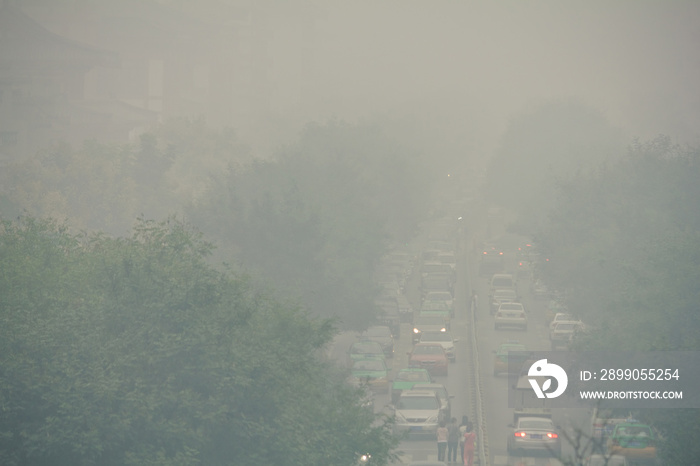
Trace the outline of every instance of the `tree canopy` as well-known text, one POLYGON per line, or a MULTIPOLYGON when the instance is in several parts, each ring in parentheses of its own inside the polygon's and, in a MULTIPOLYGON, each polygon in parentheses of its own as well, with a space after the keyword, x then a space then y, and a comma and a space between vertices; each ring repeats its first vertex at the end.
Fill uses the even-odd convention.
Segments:
POLYGON ((0 407, 0 463, 8 465, 162 465, 355 464, 359 451, 371 451, 380 462, 385 462, 394 441, 385 425, 359 403, 361 392, 344 384, 343 375, 319 359, 318 353, 334 334, 330 321, 310 318, 295 304, 278 301, 246 277, 214 269, 205 261, 213 246, 187 224, 173 217, 159 223, 140 219, 130 237, 112 238, 103 234, 73 234, 61 223, 29 217, 0 223, 0 407))

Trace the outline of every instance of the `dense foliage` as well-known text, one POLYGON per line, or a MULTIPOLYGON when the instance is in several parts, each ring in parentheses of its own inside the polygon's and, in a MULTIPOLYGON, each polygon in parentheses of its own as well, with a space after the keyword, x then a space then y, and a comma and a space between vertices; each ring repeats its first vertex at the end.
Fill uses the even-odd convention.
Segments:
POLYGON ((498 149, 491 159, 486 176, 485 196, 489 202, 512 207, 519 216, 519 228, 529 234, 533 233, 537 224, 545 218, 544 213, 555 204, 556 187, 561 180, 568 178, 580 170, 588 170, 606 161, 616 159, 624 146, 622 135, 597 111, 575 102, 551 101, 515 116, 509 122, 498 149))
MULTIPOLYGON (((653 350, 696 351, 700 349, 700 317, 697 304, 700 300, 700 270, 697 265, 700 260, 700 189, 697 182, 700 177, 700 149, 675 145, 665 136, 646 143, 634 143, 626 156, 618 161, 578 175, 559 186, 557 202, 538 238, 543 255, 549 261, 541 263, 538 271, 554 288, 564 292, 569 308, 591 327, 590 333, 578 339, 576 349, 646 351, 653 350)), ((654 410, 640 414, 659 428, 665 440, 660 448, 666 464, 695 464, 700 456, 700 448, 695 440, 700 433, 700 410, 654 410)))
POLYGON ((358 451, 372 451, 381 464, 394 442, 385 426, 376 420, 373 413, 359 406, 360 393, 344 384, 342 376, 320 360, 318 353, 334 333, 329 321, 309 318, 294 305, 276 301, 246 278, 213 269, 205 262, 213 247, 187 225, 173 218, 162 223, 140 220, 130 237, 114 239, 101 234, 75 236, 55 222, 24 218, 15 222, 3 221, 0 227, 0 320, 0 463, 7 465, 163 465, 355 464, 358 451))
POLYGON ((376 127, 332 122, 326 125, 309 125, 297 143, 282 150, 274 160, 256 162, 248 166, 232 168, 214 184, 205 196, 188 210, 188 216, 209 235, 232 249, 236 258, 274 283, 276 287, 295 293, 318 315, 337 317, 345 327, 361 328, 375 316, 372 301, 375 294, 372 272, 388 243, 406 241, 412 237, 417 222, 426 216, 432 201, 430 193, 435 180, 424 170, 415 154, 397 145, 376 127))

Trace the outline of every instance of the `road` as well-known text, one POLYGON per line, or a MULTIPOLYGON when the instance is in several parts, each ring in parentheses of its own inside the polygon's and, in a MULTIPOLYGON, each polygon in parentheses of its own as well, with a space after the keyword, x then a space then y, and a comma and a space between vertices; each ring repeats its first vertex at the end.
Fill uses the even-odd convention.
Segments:
MULTIPOLYGON (((545 319, 545 301, 535 300, 529 291, 529 277, 519 277, 518 290, 522 301, 528 311, 529 321, 527 331, 502 329, 494 331, 493 320, 488 308, 488 277, 478 277, 478 260, 473 238, 462 238, 458 249, 457 282, 455 289, 455 316, 452 321, 452 334, 459 340, 456 344, 457 361, 450 364, 448 377, 437 377, 437 382, 445 385, 453 397, 452 414, 459 421, 464 414, 476 423, 475 377, 471 339, 471 315, 468 306, 473 291, 479 296, 476 312, 476 335, 480 383, 484 418, 481 426, 484 438, 480 438, 486 452, 485 464, 495 466, 545 466, 562 465, 558 460, 544 456, 510 457, 506 449, 506 441, 510 431, 508 425, 513 422, 513 407, 508 407, 508 375, 493 376, 493 352, 501 342, 516 340, 533 350, 549 350, 548 323, 545 319)), ((408 464, 412 461, 437 459, 436 439, 408 439, 401 443, 399 449, 400 464, 408 464)), ((488 218, 488 234, 495 236, 506 253, 506 270, 515 272, 517 264, 515 260, 517 247, 527 239, 505 233, 502 220, 488 218)), ((586 410, 560 410, 554 413, 554 423, 561 426, 565 437, 575 438, 578 431, 588 433, 591 413, 586 410)), ((392 376, 399 369, 407 366, 407 354, 412 346, 412 325, 403 322, 400 338, 396 340, 392 376)), ((350 344, 357 339, 358 334, 346 333, 338 336, 330 355, 340 361, 344 361, 350 344)), ((415 272, 406 285, 405 293, 415 309, 420 309, 419 267, 414 267, 415 272)), ((375 396, 375 412, 381 412, 390 403, 388 392, 375 396)), ((567 442, 563 442, 562 453, 564 457, 575 456, 575 449, 567 442)), ((416 239, 415 249, 419 255, 425 234, 416 239)))

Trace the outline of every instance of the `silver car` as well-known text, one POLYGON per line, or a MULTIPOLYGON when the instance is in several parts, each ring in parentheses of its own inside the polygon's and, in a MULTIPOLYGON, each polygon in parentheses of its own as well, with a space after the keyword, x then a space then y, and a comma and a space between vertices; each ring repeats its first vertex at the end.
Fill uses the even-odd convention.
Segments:
POLYGON ((547 452, 556 457, 561 456, 561 440, 555 426, 550 418, 538 417, 520 417, 512 427, 512 432, 507 443, 507 449, 509 454, 520 453, 527 451, 532 451, 547 452))
POLYGON ((498 329, 504 327, 515 327, 523 329, 521 330, 526 330, 528 321, 525 309, 522 303, 515 302, 501 303, 494 317, 494 329, 498 329))
POLYGON ((394 410, 395 419, 394 430, 397 434, 408 432, 410 434, 427 434, 434 438, 439 424, 443 419, 440 402, 435 392, 428 390, 404 390, 399 397, 394 410))
POLYGON ((455 346, 455 342, 459 341, 459 339, 454 339, 450 331, 425 331, 421 333, 419 343, 436 343, 442 346, 450 362, 456 362, 455 346))

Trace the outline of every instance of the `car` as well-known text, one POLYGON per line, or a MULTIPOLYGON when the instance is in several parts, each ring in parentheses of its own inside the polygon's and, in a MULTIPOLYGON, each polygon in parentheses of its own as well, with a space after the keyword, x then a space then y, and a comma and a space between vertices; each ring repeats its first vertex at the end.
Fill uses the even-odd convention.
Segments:
POLYGON ((440 261, 433 261, 429 262, 425 262, 421 268, 421 274, 423 278, 433 273, 452 275, 454 274, 454 270, 452 266, 448 263, 444 263, 440 261))
POLYGON ((513 428, 511 434, 508 439, 507 444, 508 453, 512 455, 517 453, 519 455, 527 451, 548 452, 553 456, 557 457, 561 457, 561 440, 557 429, 551 419, 542 417, 519 417, 514 424, 508 425, 513 428))
POLYGON ((405 368, 399 370, 392 383, 391 390, 391 397, 392 403, 396 403, 401 393, 405 390, 411 389, 416 383, 432 383, 432 379, 430 374, 426 369, 414 368, 405 368))
POLYGON ((626 420, 632 417, 632 414, 629 409, 617 408, 601 408, 595 407, 591 419, 591 429, 593 438, 604 441, 613 433, 615 425, 626 422, 626 420))
POLYGON ((498 273, 493 275, 490 281, 490 295, 492 295, 495 290, 500 289, 511 289, 517 292, 517 282, 513 274, 502 273, 498 273))
POLYGON ((443 419, 451 419, 451 401, 454 397, 454 395, 449 395, 447 388, 443 384, 435 383, 418 383, 413 386, 413 390, 430 390, 436 393, 441 404, 441 410, 443 414, 443 419))
POLYGON ((350 381, 356 384, 361 383, 365 383, 374 391, 381 391, 386 390, 389 385, 389 370, 384 359, 376 358, 368 358, 354 361, 351 370, 350 381))
POLYGON ((512 342, 501 343, 496 351, 494 349, 493 376, 499 375, 501 373, 518 373, 526 360, 528 360, 530 355, 525 345, 515 341, 510 341, 512 342))
POLYGON ((482 253, 480 254, 479 269, 479 276, 488 276, 502 271, 505 267, 505 260, 503 251, 499 249, 494 245, 485 244, 482 249, 482 253))
POLYGON ((568 313, 559 312, 554 315, 554 317, 552 320, 549 325, 549 331, 551 332, 554 328, 556 324, 557 323, 561 321, 575 321, 574 316, 568 313))
POLYGON ((440 262, 444 263, 449 264, 453 271, 454 272, 456 271, 456 267, 457 261, 456 256, 454 253, 448 252, 446 253, 442 253, 438 255, 437 260, 440 262))
POLYGON ((360 338, 363 340, 372 341, 376 342, 380 344, 386 356, 390 358, 393 357, 394 349, 394 338, 391 329, 387 326, 374 326, 370 327, 362 333, 360 338))
POLYGON ((454 316, 454 298, 451 292, 447 291, 430 291, 424 295, 421 311, 433 309, 447 309, 450 316, 454 316))
POLYGON ((615 425, 612 435, 608 439, 608 453, 620 455, 637 460, 654 460, 656 457, 656 441, 653 429, 648 425, 629 418, 626 422, 615 425))
POLYGON ((527 328, 528 321, 524 306, 518 302, 511 302, 509 303, 502 303, 494 316, 494 329, 499 329, 503 327, 515 327, 520 328, 525 331, 527 328))
POLYGON ((585 459, 583 466, 629 466, 626 457, 619 455, 608 455, 594 454, 585 459))
POLYGON ((399 317, 401 322, 412 322, 414 315, 414 311, 413 307, 406 296, 402 293, 397 295, 397 301, 399 308, 399 317))
POLYGON ((566 347, 573 339, 575 332, 583 325, 578 321, 560 321, 555 324, 554 328, 550 331, 549 336, 553 350, 562 347, 566 347))
POLYGON ((435 343, 442 346, 449 360, 452 362, 456 362, 455 346, 455 342, 459 341, 459 339, 454 339, 450 331, 426 331, 422 332, 419 342, 422 343, 435 343))
POLYGON ((442 316, 428 315, 421 314, 414 319, 413 336, 413 343, 419 342, 420 340, 421 333, 425 331, 440 331, 444 332, 449 330, 449 321, 442 316))
POLYGON ((423 368, 429 371, 431 376, 440 375, 448 376, 449 361, 446 353, 442 345, 437 343, 422 343, 418 342, 408 354, 409 358, 408 363, 409 367, 416 368, 423 368))
POLYGON ((454 283, 450 275, 443 273, 431 273, 421 278, 421 295, 423 299, 430 291, 446 291, 452 293, 454 283))
POLYGON ((436 435, 437 428, 440 422, 444 420, 443 415, 440 409, 440 402, 435 392, 428 390, 405 390, 399 397, 395 405, 394 414, 394 433, 399 434, 406 432, 410 434, 426 434, 432 437, 436 435))
POLYGON ((494 315, 501 303, 508 302, 515 302, 519 301, 519 299, 516 291, 512 289, 496 289, 490 296, 490 314, 494 315))
POLYGON ((383 349, 379 343, 374 341, 359 341, 353 343, 348 350, 348 364, 352 365, 354 361, 362 359, 373 358, 379 358, 383 359, 385 356, 383 349))
POLYGON ((399 306, 396 297, 397 293, 390 296, 384 295, 375 301, 375 305, 377 308, 377 315, 379 322, 383 325, 388 326, 391 330, 392 334, 398 338, 400 334, 400 325, 401 321, 399 311, 399 306))

